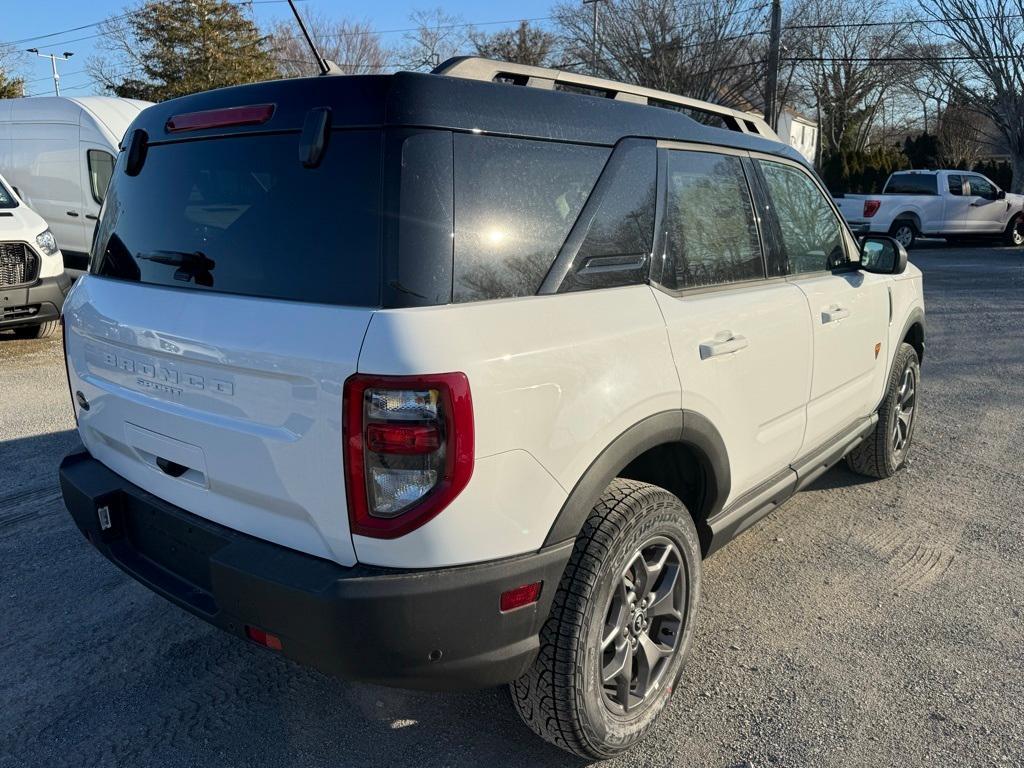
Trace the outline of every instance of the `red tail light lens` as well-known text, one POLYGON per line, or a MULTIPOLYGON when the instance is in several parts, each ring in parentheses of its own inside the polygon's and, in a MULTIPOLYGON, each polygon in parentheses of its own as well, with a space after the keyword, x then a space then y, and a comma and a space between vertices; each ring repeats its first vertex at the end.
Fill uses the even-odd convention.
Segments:
POLYGON ((472 474, 474 458, 474 423, 468 379, 461 372, 426 376, 377 376, 356 374, 345 382, 343 426, 349 515, 352 534, 381 538, 396 538, 418 528, 442 511, 467 485, 472 474))
POLYGON ((281 639, 277 636, 255 627, 246 624, 245 629, 246 635, 250 640, 271 650, 280 651, 284 648, 281 639))
POLYGON ((880 207, 881 201, 879 200, 869 199, 864 201, 863 211, 863 215, 867 218, 873 217, 876 214, 880 207))
POLYGON ((247 125, 257 125, 267 122, 274 113, 275 105, 271 104, 261 104, 226 108, 179 114, 168 119, 164 129, 169 133, 207 129, 211 128, 247 125))

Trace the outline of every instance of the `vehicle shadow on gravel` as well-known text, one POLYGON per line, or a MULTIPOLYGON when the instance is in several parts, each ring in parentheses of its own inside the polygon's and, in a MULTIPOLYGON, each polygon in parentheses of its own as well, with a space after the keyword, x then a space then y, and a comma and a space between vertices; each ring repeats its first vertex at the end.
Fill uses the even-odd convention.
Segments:
POLYGON ((61 458, 81 446, 73 429, 0 442, 0 603, 5 627, 0 643, 0 681, 6 717, 0 723, 0 765, 58 765, 267 766, 482 766, 582 766, 587 764, 540 740, 519 720, 506 689, 448 693, 418 692, 351 683, 323 675, 214 629, 149 592, 98 555, 79 533, 62 504, 57 473, 61 458))

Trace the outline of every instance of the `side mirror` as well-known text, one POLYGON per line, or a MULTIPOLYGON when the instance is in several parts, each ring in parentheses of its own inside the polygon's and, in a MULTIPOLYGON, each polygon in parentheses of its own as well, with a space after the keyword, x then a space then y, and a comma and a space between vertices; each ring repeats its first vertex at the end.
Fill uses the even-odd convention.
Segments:
POLYGON ((869 235, 862 240, 860 255, 861 259, 860 268, 868 272, 882 274, 900 274, 905 271, 908 260, 907 251, 898 241, 888 235, 869 235))
POLYGON ((1000 189, 996 191, 996 199, 999 200, 1004 200, 1006 197, 1006 193, 1004 190, 1000 189))

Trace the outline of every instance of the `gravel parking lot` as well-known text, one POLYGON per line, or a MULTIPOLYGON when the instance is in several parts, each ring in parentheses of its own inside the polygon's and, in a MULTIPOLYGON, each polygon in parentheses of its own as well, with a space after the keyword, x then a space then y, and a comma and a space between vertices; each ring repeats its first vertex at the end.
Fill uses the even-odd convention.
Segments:
MULTIPOLYGON (((911 466, 888 482, 868 482, 839 467, 706 563, 706 594, 693 654, 681 687, 653 735, 637 751, 607 765, 654 766, 1024 766, 1024 253, 1000 248, 957 249, 937 246, 916 249, 910 258, 925 271, 928 330, 921 408, 911 466)), ((58 341, 4 340, 0 348, 0 766, 551 766, 584 765, 536 739, 518 720, 502 690, 446 695, 391 690, 330 679, 224 635, 149 593, 95 553, 75 530, 59 498, 55 468, 76 442, 58 341)))

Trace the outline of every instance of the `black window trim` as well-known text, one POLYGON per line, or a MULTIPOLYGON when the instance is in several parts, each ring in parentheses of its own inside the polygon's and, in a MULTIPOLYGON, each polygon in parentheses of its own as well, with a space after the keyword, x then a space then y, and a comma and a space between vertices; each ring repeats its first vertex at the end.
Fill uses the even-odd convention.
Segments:
MULTIPOLYGON (((106 150, 96 147, 87 147, 86 152, 87 169, 89 176, 88 180, 90 193, 93 199, 97 204, 102 205, 104 198, 98 197, 93 187, 93 181, 92 177, 93 169, 92 153, 94 152, 107 155, 111 160, 111 177, 112 179, 116 168, 117 156, 106 150)), ((105 196, 106 190, 103 191, 105 196)))
MULTIPOLYGON (((587 265, 577 265, 577 258, 601 209, 603 203, 611 191, 616 180, 614 171, 622 156, 634 147, 655 146, 655 139, 627 137, 619 141, 608 156, 595 184, 539 288, 536 295, 552 295, 563 291, 573 275, 585 272, 587 265)), ((660 224, 660 206, 657 202, 661 186, 661 172, 659 155, 656 184, 656 200, 652 248, 649 253, 617 254, 622 258, 636 257, 636 261, 632 263, 626 262, 606 265, 602 270, 627 272, 641 270, 644 279, 626 285, 641 284, 649 281, 656 248, 657 235, 660 224)), ((593 286, 583 290, 602 290, 602 286, 593 286)))
POLYGON ((767 270, 767 246, 762 218, 747 162, 751 159, 751 153, 726 146, 696 144, 665 140, 658 140, 659 167, 659 184, 657 195, 656 227, 653 252, 661 257, 651 260, 658 263, 659 275, 655 278, 652 271, 651 284, 665 294, 677 298, 722 291, 745 289, 767 284, 785 282, 784 276, 770 277, 767 270), (729 283, 681 288, 671 288, 662 283, 667 255, 668 236, 664 226, 664 216, 668 203, 668 160, 670 151, 687 151, 738 157, 741 163, 750 200, 761 252, 762 276, 729 283))

